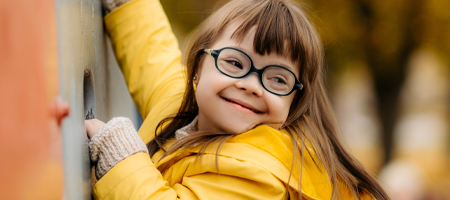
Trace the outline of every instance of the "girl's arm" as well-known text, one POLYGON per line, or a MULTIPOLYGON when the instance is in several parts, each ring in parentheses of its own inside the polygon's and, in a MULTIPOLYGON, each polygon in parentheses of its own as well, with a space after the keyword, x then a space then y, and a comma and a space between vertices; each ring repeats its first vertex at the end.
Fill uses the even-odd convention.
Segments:
POLYGON ((122 71, 130 93, 144 121, 144 123, 140 131, 141 137, 146 143, 150 141, 154 135, 156 125, 163 119, 172 114, 176 113, 180 105, 185 86, 185 80, 182 72, 181 55, 176 38, 172 32, 170 25, 159 1, 157 0, 133 0, 120 6, 109 13, 105 18, 105 22, 106 28, 110 36, 112 44, 117 60, 122 71))

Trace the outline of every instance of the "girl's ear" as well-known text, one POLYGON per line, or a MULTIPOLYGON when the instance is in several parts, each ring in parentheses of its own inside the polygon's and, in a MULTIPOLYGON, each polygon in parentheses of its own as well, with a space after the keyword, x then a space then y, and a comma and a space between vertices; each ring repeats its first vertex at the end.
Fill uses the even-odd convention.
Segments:
POLYGON ((200 74, 201 76, 202 69, 204 62, 205 57, 204 54, 203 54, 200 59, 199 64, 195 70, 194 68, 194 72, 193 81, 195 85, 198 85, 200 78, 200 74))
POLYGON ((195 73, 193 77, 193 81, 195 85, 198 85, 200 77, 201 71, 201 66, 199 67, 195 70, 195 73))
POLYGON ((198 85, 199 79, 198 75, 196 73, 193 78, 193 80, 194 84, 198 85))

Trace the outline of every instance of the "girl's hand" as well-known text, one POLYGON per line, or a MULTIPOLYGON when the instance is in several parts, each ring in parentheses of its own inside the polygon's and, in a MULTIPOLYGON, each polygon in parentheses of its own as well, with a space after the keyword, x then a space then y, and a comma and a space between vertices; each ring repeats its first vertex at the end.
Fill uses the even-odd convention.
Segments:
POLYGON ((105 123, 97 119, 91 119, 89 120, 85 120, 85 124, 87 135, 89 139, 93 137, 100 129, 101 127, 105 125, 105 123))

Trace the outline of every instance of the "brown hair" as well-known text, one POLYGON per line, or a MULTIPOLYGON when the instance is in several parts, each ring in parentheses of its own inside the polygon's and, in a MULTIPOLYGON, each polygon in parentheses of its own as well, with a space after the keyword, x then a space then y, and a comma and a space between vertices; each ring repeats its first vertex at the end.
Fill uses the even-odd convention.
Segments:
MULTIPOLYGON (((165 142, 174 137, 175 131, 188 124, 198 115, 198 108, 193 85, 193 78, 196 73, 204 55, 203 49, 210 48, 228 25, 238 19, 243 22, 231 36, 240 41, 252 27, 256 26, 255 38, 253 42, 255 52, 262 55, 273 53, 280 55, 285 55, 293 61, 299 63, 299 81, 304 84, 304 88, 301 92, 297 92, 291 105, 288 117, 282 127, 290 134, 297 155, 304 155, 305 141, 311 145, 318 159, 314 161, 317 167, 324 168, 329 176, 333 186, 332 199, 341 197, 339 186, 343 184, 349 188, 355 198, 359 199, 359 194, 366 193, 377 199, 390 199, 374 178, 366 172, 359 162, 344 149, 338 138, 339 131, 324 87, 323 78, 324 77, 322 44, 314 28, 300 8, 294 2, 287 0, 236 0, 228 3, 214 13, 200 25, 194 33, 186 55, 187 76, 186 89, 182 104, 176 116, 164 120, 158 125, 158 129, 167 122, 167 126, 148 144, 150 156, 162 149, 165 142)), ((217 153, 226 140, 234 135, 226 133, 194 132, 175 143, 164 155, 168 155, 181 148, 191 147, 197 144, 202 144, 200 154, 211 144, 217 144, 217 153)), ((312 153, 306 148, 308 155, 312 153)))

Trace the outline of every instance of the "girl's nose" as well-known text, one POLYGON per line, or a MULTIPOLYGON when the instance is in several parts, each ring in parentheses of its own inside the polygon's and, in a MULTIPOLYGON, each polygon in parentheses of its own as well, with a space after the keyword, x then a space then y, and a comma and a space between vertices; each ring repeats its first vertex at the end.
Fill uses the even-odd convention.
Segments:
POLYGON ((263 88, 261 84, 260 83, 258 75, 255 73, 254 73, 247 75, 247 76, 240 79, 235 83, 235 86, 239 89, 245 91, 254 95, 258 97, 262 96, 263 92, 263 88))

